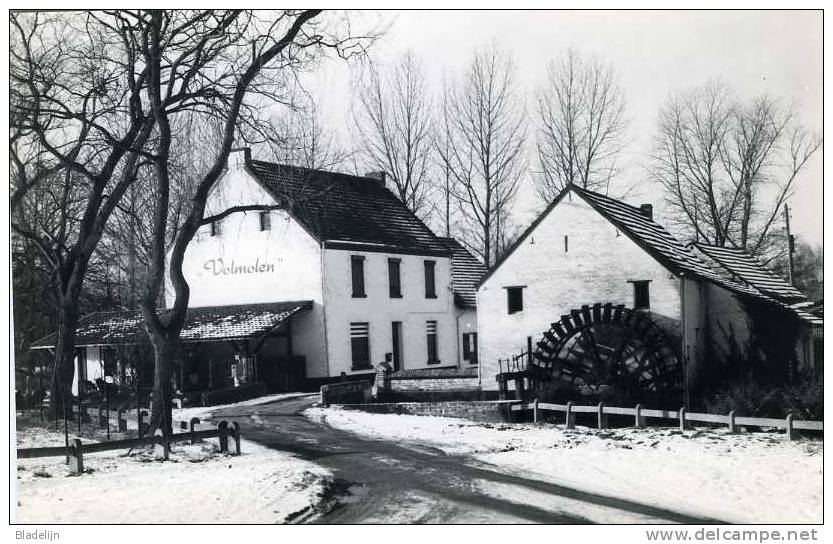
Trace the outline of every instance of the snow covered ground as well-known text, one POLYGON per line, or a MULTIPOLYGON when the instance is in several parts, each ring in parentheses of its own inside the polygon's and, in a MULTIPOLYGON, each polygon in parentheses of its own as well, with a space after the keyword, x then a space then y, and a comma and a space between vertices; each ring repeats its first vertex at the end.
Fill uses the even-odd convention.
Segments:
MULTIPOLYGON (((723 430, 698 429, 683 432, 671 428, 598 430, 580 427, 570 430, 554 425, 476 423, 450 418, 378 414, 336 409, 310 408, 305 413, 308 417, 321 420, 334 427, 377 439, 391 439, 419 446, 431 446, 453 455, 467 455, 492 464, 507 472, 567 486, 585 491, 636 501, 684 513, 740 523, 821 523, 823 488, 823 441, 786 441, 783 434, 759 433, 733 435, 723 430)), ((541 500, 525 489, 482 482, 484 492, 512 500, 533 504, 541 500)), ((612 513, 596 512, 602 522, 617 522, 612 513)))
MULTIPOLYGON (((173 446, 170 462, 156 462, 149 448, 136 449, 127 457, 127 449, 84 455, 85 474, 71 477, 62 457, 17 460, 18 522, 25 523, 279 523, 302 520, 314 515, 332 485, 331 474, 317 465, 277 451, 243 440, 241 456, 220 455, 211 441, 195 445, 177 444, 173 446)), ((64 444, 63 433, 36 427, 18 429, 18 447, 29 447, 64 444)))
POLYGON ((183 421, 190 421, 191 418, 196 417, 202 419, 207 419, 211 418, 213 413, 218 410, 239 407, 255 406, 299 397, 310 396, 310 393, 277 393, 263 396, 235 403, 204 407, 190 407, 179 409, 174 408, 173 415, 174 420, 183 421))

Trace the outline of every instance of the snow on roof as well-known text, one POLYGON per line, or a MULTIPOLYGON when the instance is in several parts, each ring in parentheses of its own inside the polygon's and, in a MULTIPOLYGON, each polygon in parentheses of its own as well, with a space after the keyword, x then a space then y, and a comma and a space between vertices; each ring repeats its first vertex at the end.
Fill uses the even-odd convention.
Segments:
POLYGON ((453 238, 440 238, 452 253, 452 280, 455 303, 461 308, 476 308, 476 284, 488 269, 478 260, 457 240, 453 238))
POLYGON ((784 280, 773 273, 756 258, 744 249, 714 246, 701 243, 694 243, 695 247, 708 257, 731 273, 734 277, 754 287, 764 293, 783 302, 792 302, 807 301, 806 296, 784 280))
MULTIPOLYGON (((312 301, 290 301, 284 302, 189 308, 180 338, 184 342, 204 342, 252 338, 262 336, 281 324, 299 311, 311 308, 312 301)), ((77 326, 75 347, 89 346, 137 344, 148 341, 142 328, 143 319, 140 310, 106 311, 92 313, 81 318, 77 326)), ((32 344, 32 349, 54 348, 58 333, 54 333, 32 344)))

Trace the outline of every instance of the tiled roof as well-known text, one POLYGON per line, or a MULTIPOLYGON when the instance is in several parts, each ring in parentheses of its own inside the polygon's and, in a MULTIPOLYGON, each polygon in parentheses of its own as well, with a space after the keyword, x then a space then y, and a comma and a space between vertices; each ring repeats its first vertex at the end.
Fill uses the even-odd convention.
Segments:
MULTIPOLYGON (((679 241, 658 224, 641 213, 640 209, 604 195, 573 186, 574 191, 636 243, 675 273, 684 272, 711 282, 737 294, 776 304, 790 311, 798 318, 813 326, 821 326, 822 319, 805 309, 801 301, 807 299, 802 294, 767 271, 765 267, 751 257, 745 261, 744 273, 775 290, 776 283, 780 281, 782 293, 791 292, 799 296, 787 297, 771 292, 746 278, 741 273, 735 273, 741 280, 721 274, 714 269, 688 246, 679 241)), ((740 268, 741 260, 737 256, 730 261, 740 268)), ((705 255, 725 266, 723 262, 704 251, 705 255)), ((728 255, 731 251, 716 251, 715 254, 728 255)))
POLYGON ((440 238, 446 246, 452 253, 452 279, 455 302, 460 308, 476 308, 476 284, 488 269, 454 238, 440 238))
MULTIPOLYGON (((311 308, 312 303, 308 301, 285 302, 189 308, 180 338, 184 342, 201 342, 252 338, 261 336, 282 323, 298 311, 311 308)), ((120 345, 142 343, 148 341, 142 329, 142 312, 134 311, 112 311, 92 313, 80 319, 77 328, 75 346, 120 345)), ((58 334, 54 333, 32 344, 32 349, 53 348, 58 334)))
POLYGON ((800 319, 815 327, 822 324, 822 318, 806 309, 803 303, 774 297, 751 282, 739 281, 717 271, 690 247, 682 243, 661 226, 650 219, 638 208, 607 196, 572 185, 563 191, 518 239, 515 243, 478 283, 482 284, 535 228, 540 222, 558 203, 570 191, 574 192, 633 241, 675 274, 684 273, 688 276, 706 280, 737 294, 776 304, 790 311, 800 319))
POLYGON ((383 186, 377 179, 251 160, 247 164, 248 171, 257 178, 278 201, 288 206, 290 211, 312 235, 321 241, 329 242, 378 246, 379 250, 402 250, 420 253, 447 255, 444 245, 424 223, 420 220, 390 191, 383 186))
POLYGON ((694 246, 709 258, 730 273, 735 281, 739 280, 754 287, 763 293, 784 302, 796 302, 808 300, 806 296, 784 280, 773 273, 764 265, 744 249, 713 246, 701 243, 695 243, 694 246))

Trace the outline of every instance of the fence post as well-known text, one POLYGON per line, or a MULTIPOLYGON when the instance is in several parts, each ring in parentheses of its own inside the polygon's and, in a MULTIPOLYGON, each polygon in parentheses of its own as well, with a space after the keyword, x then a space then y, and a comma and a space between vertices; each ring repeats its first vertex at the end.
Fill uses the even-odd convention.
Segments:
POLYGON ((167 461, 169 458, 169 443, 165 432, 161 429, 157 428, 154 432, 155 441, 154 442, 154 448, 155 458, 158 460, 163 460, 167 461))
POLYGON ((200 423, 200 419, 195 417, 191 417, 189 424, 190 440, 191 445, 195 445, 197 441, 195 435, 196 430, 196 426, 200 423))
POLYGON ((567 429, 574 429, 574 418, 572 412, 572 408, 573 404, 570 400, 566 405, 566 410, 565 425, 567 429))
POLYGON ((642 408, 642 404, 637 404, 635 408, 635 426, 637 429, 645 427, 644 426, 644 422, 641 415, 642 408))
POLYGON ((729 412, 728 417, 728 422, 729 432, 733 434, 737 432, 735 420, 736 416, 736 412, 737 411, 733 410, 729 412))
POLYGON ((228 423, 225 421, 221 421, 218 425, 218 436, 220 451, 222 453, 228 452, 228 423))
POLYGON ((231 455, 241 455, 241 449, 240 426, 236 421, 232 423, 231 432, 232 439, 231 455))
POLYGON ((79 438, 75 438, 70 441, 68 454, 69 460, 69 469, 71 474, 82 474, 84 471, 82 447, 81 441, 79 438))
POLYGON ((604 413, 604 403, 599 401, 597 409, 598 411, 597 416, 597 423, 598 429, 604 429, 607 425, 606 416, 604 413))
POLYGON ((539 411, 539 402, 538 398, 535 398, 533 402, 533 419, 534 423, 538 423, 540 418, 539 411))
POLYGON ((684 406, 680 408, 679 413, 679 427, 680 431, 685 431, 686 429, 686 422, 685 420, 686 410, 685 406, 684 406))
POLYGON ((794 438, 793 417, 793 413, 788 413, 786 417, 786 436, 787 440, 793 440, 794 438))
POLYGON ((108 429, 109 433, 109 420, 106 415, 108 415, 104 409, 102 409, 102 405, 99 405, 98 410, 98 421, 100 429, 108 429))
POLYGON ((138 436, 142 437, 144 433, 143 411, 137 403, 137 414, 138 436))

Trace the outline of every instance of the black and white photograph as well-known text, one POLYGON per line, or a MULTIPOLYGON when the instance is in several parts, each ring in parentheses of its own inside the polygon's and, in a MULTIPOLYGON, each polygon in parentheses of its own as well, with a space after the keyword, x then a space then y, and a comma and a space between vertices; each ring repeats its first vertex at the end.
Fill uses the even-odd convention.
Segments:
POLYGON ((85 542, 142 539, 221 541, 289 537, 265 525, 350 525, 349 532, 291 533, 294 538, 375 538, 363 528, 417 525, 467 525, 478 533, 453 532, 437 538, 640 542, 823 541, 823 221, 824 11, 820 9, 515 9, 251 9, 191 8, 9 9, 9 420, 9 533, 15 540, 85 542), (508 526, 565 526, 527 534, 508 526))

